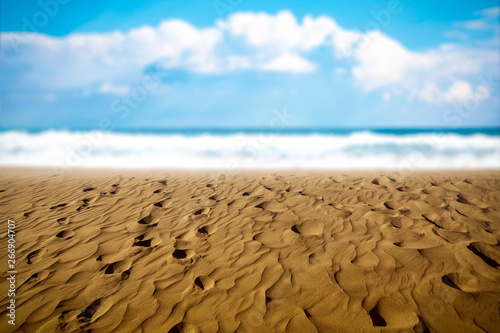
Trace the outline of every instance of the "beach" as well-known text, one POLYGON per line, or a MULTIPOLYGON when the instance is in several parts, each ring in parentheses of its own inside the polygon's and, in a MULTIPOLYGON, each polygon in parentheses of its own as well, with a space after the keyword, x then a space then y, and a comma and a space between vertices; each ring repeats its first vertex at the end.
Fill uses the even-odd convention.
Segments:
POLYGON ((485 332, 500 332, 500 172, 496 170, 448 170, 407 172, 381 171, 326 171, 264 170, 244 171, 78 170, 56 175, 51 170, 2 168, 0 172, 0 189, 2 256, 7 266, 7 220, 15 221, 15 326, 8 323, 9 282, 6 268, 1 273, 0 332, 47 332, 112 332, 485 332))

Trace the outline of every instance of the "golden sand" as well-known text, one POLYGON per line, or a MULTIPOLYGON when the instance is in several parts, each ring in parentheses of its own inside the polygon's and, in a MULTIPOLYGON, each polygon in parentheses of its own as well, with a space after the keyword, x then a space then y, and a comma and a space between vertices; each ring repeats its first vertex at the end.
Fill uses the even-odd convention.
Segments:
POLYGON ((89 330, 93 332, 374 332, 500 332, 500 175, 499 171, 416 173, 412 174, 316 172, 253 172, 237 174, 214 172, 74 172, 54 177, 40 171, 4 170, 0 171, 0 205, 3 267, 7 266, 7 218, 16 221, 16 327, 7 323, 8 287, 5 269, 1 277, 0 332, 50 332, 54 331, 75 332, 89 330))

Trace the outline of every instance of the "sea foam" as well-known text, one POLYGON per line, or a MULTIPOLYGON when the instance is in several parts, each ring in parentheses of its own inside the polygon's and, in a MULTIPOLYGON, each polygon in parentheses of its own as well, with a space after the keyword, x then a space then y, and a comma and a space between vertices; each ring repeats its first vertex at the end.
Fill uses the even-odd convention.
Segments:
POLYGON ((59 169, 82 168, 127 168, 137 169, 160 168, 187 169, 221 169, 228 170, 270 168, 289 169, 465 169, 500 168, 500 135, 443 133, 387 134, 364 131, 345 134, 323 134, 307 133, 297 134, 257 133, 203 134, 182 134, 122 133, 91 131, 72 132, 68 131, 49 131, 34 133, 15 131, 0 132, 0 166, 22 166, 51 167, 59 169))

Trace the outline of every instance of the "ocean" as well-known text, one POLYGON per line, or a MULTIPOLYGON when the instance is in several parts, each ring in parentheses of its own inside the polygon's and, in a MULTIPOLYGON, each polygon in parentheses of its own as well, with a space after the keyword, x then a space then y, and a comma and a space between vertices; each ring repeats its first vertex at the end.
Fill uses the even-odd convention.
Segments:
POLYGON ((37 130, 23 131, 8 129, 0 129, 0 166, 50 167, 60 171, 77 168, 156 169, 160 168, 181 169, 217 169, 231 171, 246 169, 386 169, 408 170, 429 169, 500 169, 500 129, 353 129, 286 129, 126 129, 110 132, 77 129, 65 130, 37 130))

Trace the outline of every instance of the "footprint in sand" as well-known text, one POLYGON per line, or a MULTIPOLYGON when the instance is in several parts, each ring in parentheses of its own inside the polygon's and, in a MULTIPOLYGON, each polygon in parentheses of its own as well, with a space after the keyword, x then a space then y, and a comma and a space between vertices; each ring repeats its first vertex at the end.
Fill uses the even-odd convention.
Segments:
POLYGON ((401 206, 398 202, 394 201, 386 201, 384 204, 385 207, 390 210, 395 210, 399 208, 401 206))
POLYGON ((87 198, 82 200, 83 202, 83 203, 79 208, 78 206, 77 211, 80 211, 85 208, 88 208, 89 205, 88 204, 90 200, 91 199, 87 198))
POLYGON ((158 223, 152 223, 155 219, 152 214, 148 214, 148 215, 144 217, 137 222, 138 224, 154 226, 157 226, 158 223))
POLYGON ((194 251, 193 250, 181 249, 175 249, 173 253, 172 254, 173 257, 177 259, 189 259, 193 257, 194 253, 194 251))
POLYGON ((187 257, 187 252, 184 250, 182 250, 176 249, 172 254, 173 257, 177 259, 183 259, 187 257))
POLYGON ((215 286, 214 285, 215 283, 213 279, 207 276, 200 276, 196 278, 194 282, 196 286, 197 286, 202 290, 206 290, 210 289, 215 286))
POLYGON ((68 217, 65 217, 57 219, 57 221, 59 224, 63 224, 63 222, 66 222, 67 218, 68 217))
POLYGON ((199 209, 194 212, 193 213, 194 216, 205 215, 209 215, 207 214, 211 211, 210 210, 209 208, 201 208, 203 209, 199 209))
POLYGON ((107 265, 104 273, 107 275, 111 274, 115 273, 114 272, 115 267, 114 269, 116 263, 112 263, 107 265))
POLYGON ((134 238, 134 242, 133 246, 150 247, 151 247, 151 243, 152 239, 149 239, 145 240, 145 234, 143 234, 134 238))
POLYGON ((192 324, 181 322, 172 327, 168 332, 169 333, 173 333, 190 332, 197 333, 195 332, 200 332, 200 331, 197 327, 192 324))
MULTIPOLYGON (((104 274, 108 275, 115 274, 115 272, 124 266, 122 261, 118 261, 106 265, 105 267, 104 265, 104 274)), ((122 271, 120 276, 122 281, 127 280, 130 276, 131 268, 125 269, 127 270, 122 271)), ((102 261, 102 258, 101 260, 98 261, 102 261)))
POLYGON ((458 194, 456 200, 461 203, 463 204, 467 204, 470 205, 471 203, 465 198, 463 194, 458 194))
POLYGON ((414 332, 421 333, 430 333, 430 331, 426 322, 420 317, 417 318, 419 318, 419 322, 413 327, 414 332))
POLYGON ((266 201, 254 206, 257 208, 258 208, 272 212, 282 212, 288 210, 288 207, 285 205, 276 201, 266 201))
POLYGON ((124 271, 121 274, 121 279, 122 281, 126 280, 130 277, 130 273, 131 269, 128 269, 124 271))
POLYGON ((84 310, 79 314, 77 315, 77 319, 81 322, 90 322, 93 316, 97 310, 101 303, 101 299, 99 298, 93 302, 84 310))
POLYGON ((41 250, 37 250, 30 252, 27 256, 27 262, 28 264, 32 264, 32 263, 37 261, 40 251, 41 250))
POLYGON ((38 273, 34 273, 23 283, 22 283, 20 287, 25 286, 33 285, 39 282, 40 281, 38 273))
POLYGON ((194 250, 183 248, 185 247, 181 245, 182 248, 178 248, 179 244, 175 243, 177 244, 174 247, 174 251, 172 252, 172 256, 179 261, 184 264, 189 264, 194 262, 195 251, 194 250))
POLYGON ((206 237, 214 233, 217 229, 218 228, 214 225, 211 225, 207 226, 202 226, 196 230, 196 235, 199 237, 206 237))
POLYGON ((476 242, 475 242, 468 245, 467 248, 471 251, 488 265, 494 268, 498 268, 500 266, 498 262, 487 255, 485 253, 489 252, 488 250, 488 246, 485 246, 487 245, 476 242))
POLYGON ((461 290, 461 288, 457 286, 454 282, 450 277, 449 275, 445 275, 441 277, 443 278, 441 279, 444 284, 452 288, 459 290, 461 290))
POLYGON ((73 237, 75 233, 73 230, 63 230, 56 234, 57 239, 58 238, 60 238, 69 239, 73 237))
POLYGON ((291 230, 296 233, 299 234, 309 236, 321 236, 323 233, 323 224, 320 223, 315 221, 306 221, 302 223, 301 224, 292 226, 291 230))
POLYGON ((373 326, 383 327, 387 326, 386 322, 382 316, 380 314, 376 305, 376 307, 372 309, 369 313, 371 319, 373 324, 373 326))
POLYGON ((59 209, 57 208, 62 208, 66 207, 67 204, 66 203, 62 203, 62 204, 57 205, 50 208, 50 210, 59 209))
POLYGON ((392 226, 396 228, 401 229, 402 227, 402 222, 400 218, 398 217, 389 217, 389 220, 392 226))
POLYGON ((208 235, 209 231, 208 233, 207 226, 204 226, 198 229, 199 234, 200 233, 206 235, 208 235))

